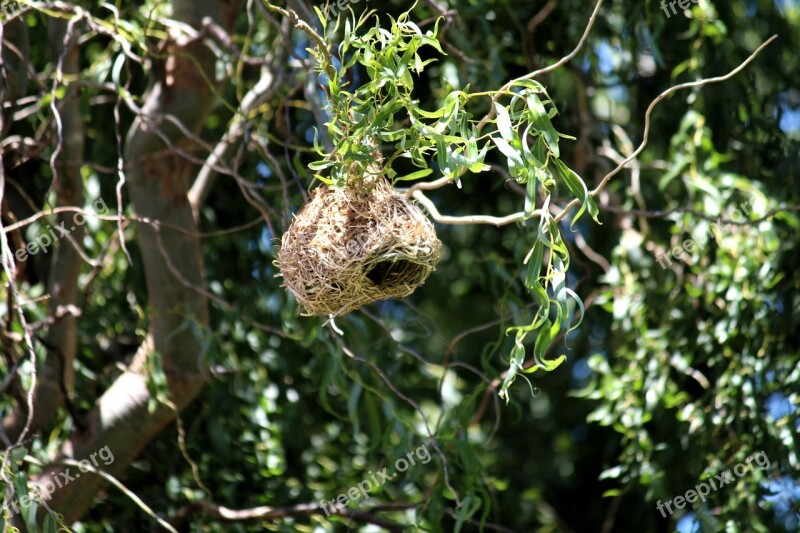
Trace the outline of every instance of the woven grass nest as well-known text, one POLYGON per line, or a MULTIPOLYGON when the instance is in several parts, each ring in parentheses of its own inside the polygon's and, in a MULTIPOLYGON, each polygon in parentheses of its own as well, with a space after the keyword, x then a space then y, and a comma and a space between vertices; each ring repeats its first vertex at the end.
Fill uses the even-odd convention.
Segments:
POLYGON ((297 214, 288 230, 282 237, 277 263, 284 281, 282 285, 292 293, 301 306, 301 315, 343 315, 373 301, 407 296, 423 283, 438 263, 441 247, 433 225, 420 208, 398 193, 382 175, 356 181, 343 187, 320 186, 313 191, 311 199, 297 214))

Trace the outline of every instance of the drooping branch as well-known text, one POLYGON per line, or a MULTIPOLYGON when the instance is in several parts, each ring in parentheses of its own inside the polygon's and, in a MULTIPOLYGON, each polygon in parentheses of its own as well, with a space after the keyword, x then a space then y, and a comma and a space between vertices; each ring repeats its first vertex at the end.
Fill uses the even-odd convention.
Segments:
MULTIPOLYGON (((646 147, 649 141, 651 115, 656 106, 668 96, 680 90, 695 88, 726 81, 738 74, 752 62, 778 35, 774 35, 763 43, 745 59, 742 63, 725 75, 674 85, 657 96, 649 105, 644 116, 645 124, 642 142, 633 152, 602 178, 598 186, 589 193, 592 198, 597 197, 611 179, 637 157, 646 147)), ((525 212, 514 213, 501 217, 496 217, 479 215, 460 217, 441 215, 433 202, 422 193, 423 190, 433 190, 449 184, 452 180, 443 178, 432 182, 416 184, 405 191, 419 201, 430 213, 432 218, 440 223, 461 225, 466 224, 485 224, 499 226, 514 223, 525 219, 525 212)), ((574 198, 554 218, 555 222, 560 222, 576 207, 581 204, 581 199, 574 198)), ((541 212, 537 209, 532 216, 540 216, 541 212)), ((794 209, 790 208, 774 210, 777 212, 794 209)), ((749 224, 750 220, 742 223, 749 224)))
POLYGON ((324 68, 329 77, 335 77, 335 69, 333 65, 333 60, 327 44, 324 39, 309 26, 306 22, 302 20, 294 10, 281 8, 273 5, 268 0, 262 0, 265 6, 270 10, 288 19, 295 27, 308 35, 314 42, 324 60, 324 68))
POLYGON ((530 80, 553 71, 565 64, 575 57, 583 47, 589 36, 604 0, 598 0, 595 6, 581 38, 575 48, 568 54, 555 63, 546 67, 542 68, 510 81, 503 86, 495 95, 492 99, 492 104, 489 112, 478 124, 477 129, 480 133, 482 129, 496 114, 494 103, 517 82, 525 80, 530 80))
POLYGON ((502 217, 498 217, 483 215, 451 216, 441 215, 433 202, 428 198, 424 194, 421 190, 417 190, 412 193, 412 197, 416 200, 427 210, 434 221, 444 224, 457 225, 482 224, 493 225, 498 227, 522 221, 528 218, 533 218, 541 216, 542 210, 535 210, 527 218, 524 212, 520 212, 502 217))
MULTIPOLYGON (((31 431, 36 432, 50 424, 66 400, 74 385, 74 361, 77 349, 77 317, 71 313, 62 313, 60 318, 52 324, 45 345, 49 347, 40 376, 41 380, 35 394, 31 431)), ((83 206, 83 179, 81 174, 84 146, 84 129, 79 107, 78 88, 74 85, 69 85, 64 99, 51 98, 58 143, 51 159, 56 202, 60 206, 83 206)), ((85 230, 81 225, 74 225, 71 214, 61 213, 55 217, 55 226, 75 227, 68 239, 59 240, 55 243, 47 281, 51 316, 58 316, 59 310, 78 304, 78 280, 82 259, 80 250, 85 230)), ((51 19, 49 28, 52 59, 57 68, 52 92, 62 83, 63 77, 77 74, 80 70, 79 59, 73 20, 69 22, 59 19, 51 19)), ((27 406, 19 404, 3 423, 6 432, 12 440, 18 437, 29 414, 27 406)))
POLYGON ((264 67, 260 79, 250 91, 244 96, 240 105, 239 113, 232 120, 228 130, 209 156, 205 164, 198 175, 189 192, 189 200, 192 206, 196 220, 199 215, 199 210, 213 187, 215 177, 217 173, 215 167, 221 163, 228 153, 232 145, 244 134, 247 119, 254 109, 263 103, 275 88, 275 78, 268 69, 264 67))
MULTIPOLYGON (((128 368, 99 399, 89 416, 86 432, 74 436, 63 445, 59 458, 83 459, 107 446, 115 458, 106 471, 117 477, 157 433, 175 417, 174 407, 160 403, 154 408, 147 408, 153 399, 147 383, 152 358, 159 356, 167 379, 170 402, 180 411, 203 389, 206 373, 203 356, 206 346, 200 334, 210 323, 206 296, 192 288, 204 286, 203 266, 197 230, 187 194, 196 169, 192 162, 169 147, 185 142, 185 131, 162 117, 173 116, 192 134, 199 132, 215 102, 215 88, 208 84, 215 79, 215 56, 205 42, 206 36, 189 35, 177 27, 172 29, 166 47, 166 65, 128 134, 124 153, 126 178, 134 208, 140 217, 165 223, 164 228, 179 227, 184 231, 157 229, 148 224, 138 225, 138 239, 148 289, 148 307, 152 310, 148 335, 128 368)), ((63 514, 67 523, 75 521, 90 507, 97 493, 106 482, 97 476, 84 476, 54 492, 48 506, 63 514)), ((206 16, 220 20, 220 12, 233 14, 226 2, 211 0, 174 0, 173 5, 174 20, 198 29, 206 16)), ((40 487, 54 481, 64 469, 60 468, 46 473, 35 481, 40 487)))
MULTIPOLYGON (((763 43, 754 51, 738 66, 725 75, 674 85, 657 96, 647 107, 644 118, 644 128, 642 141, 636 149, 610 172, 604 176, 596 188, 590 192, 590 197, 596 197, 603 189, 613 176, 617 174, 639 155, 648 145, 651 122, 651 115, 656 106, 667 97, 676 92, 687 89, 696 88, 729 80, 743 70, 773 41, 778 38, 775 34, 763 43)), ((556 218, 556 222, 560 221, 582 202, 577 199, 573 199, 556 218)))
MULTIPOLYGON (((12 332, 11 324, 16 314, 22 327, 21 344, 24 354, 14 362, 12 354, 6 354, 9 359, 6 363, 9 371, 15 374, 24 358, 30 358, 32 367, 30 386, 24 399, 29 415, 25 418, 14 443, 0 427, 0 442, 3 448, 9 449, 16 446, 21 446, 29 434, 33 421, 33 408, 35 391, 38 383, 37 358, 32 337, 25 316, 18 307, 20 299, 20 292, 17 282, 18 270, 4 226, 7 181, 3 152, 0 148, 0 261, 6 280, 6 303, 7 309, 3 334, 4 338, 2 346, 6 347, 8 336, 12 332)), ((24 23, 16 19, 4 24, 0 24, 0 103, 19 97, 26 80, 26 73, 24 65, 29 55, 28 31, 24 23), (8 29, 9 41, 5 40, 8 29)), ((0 475, 6 488, 6 497, 12 491, 13 481, 6 479, 9 456, 7 452, 3 457, 0 466, 0 475)), ((0 136, 4 137, 10 125, 5 116, 5 106, 0 109, 0 136)), ((12 374, 3 384, 4 389, 16 379, 12 374)))

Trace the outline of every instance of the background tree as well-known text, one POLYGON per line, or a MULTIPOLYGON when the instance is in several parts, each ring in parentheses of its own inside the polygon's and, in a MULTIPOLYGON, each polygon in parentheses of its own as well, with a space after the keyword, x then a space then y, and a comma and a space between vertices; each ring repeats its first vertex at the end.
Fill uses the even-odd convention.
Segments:
POLYGON ((795 1, 697 2, 684 11, 654 2, 500 1, 350 2, 349 13, 295 0, 277 7, 251 0, 155 0, 143 2, 22 2, 2 11, 0 87, 0 245, 2 252, 0 392, 4 528, 102 530, 311 531, 375 528, 444 531, 792 531, 798 527, 798 302, 797 245, 800 7, 795 1), (333 180, 347 164, 365 164, 374 147, 352 141, 376 137, 396 185, 430 212, 445 248, 436 272, 409 299, 375 303, 342 317, 298 317, 296 304, 275 279, 276 243, 320 179, 333 180), (665 517, 656 507, 760 453, 770 461, 665 517), (385 469, 390 475, 410 452, 416 463, 343 508, 326 503, 385 469), (52 486, 51 499, 34 497, 52 486))

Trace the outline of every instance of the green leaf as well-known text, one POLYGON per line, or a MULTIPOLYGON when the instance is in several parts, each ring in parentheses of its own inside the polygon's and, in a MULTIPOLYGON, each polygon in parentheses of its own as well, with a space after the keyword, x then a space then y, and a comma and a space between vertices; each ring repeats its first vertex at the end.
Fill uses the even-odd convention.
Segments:
POLYGON ((489 144, 488 141, 473 160, 472 158, 473 163, 470 165, 469 170, 474 173, 477 173, 485 171, 490 170, 489 166, 484 164, 484 160, 489 148, 489 144))
POLYGON ((589 214, 600 225, 598 217, 599 211, 594 201, 589 194, 588 190, 583 180, 562 161, 557 159, 555 162, 555 169, 560 177, 564 182, 575 197, 582 202, 581 207, 572 220, 570 227, 571 229, 585 211, 588 210, 589 214))
POLYGON ((528 178, 526 186, 525 201, 524 212, 526 218, 530 218, 536 206, 536 192, 537 184, 536 173, 534 172, 531 177, 528 178))
POLYGON ((683 153, 679 153, 676 159, 672 164, 672 169, 662 176, 658 183, 658 190, 663 192, 672 181, 675 178, 681 174, 683 170, 689 162, 683 153))
POLYGON ((437 50, 437 51, 443 55, 447 55, 443 50, 438 40, 432 37, 426 36, 428 35, 424 35, 419 37, 423 44, 431 46, 437 50))
POLYGON ((316 171, 323 170, 332 166, 336 164, 336 162, 332 160, 323 161, 319 161, 313 162, 308 165, 309 169, 316 171))
POLYGON ((506 108, 497 102, 495 104, 495 108, 497 115, 497 128, 502 137, 505 141, 512 142, 516 139, 516 135, 513 129, 512 123, 508 112, 506 108))
MULTIPOLYGON (((441 118, 444 114, 444 108, 440 108, 433 112, 428 112, 415 105, 409 109, 412 122, 414 118, 413 114, 415 113, 425 118, 434 119, 441 118)), ((418 103, 415 101, 411 103, 413 104, 418 103)))
POLYGON ((28 452, 26 448, 22 447, 17 447, 12 450, 11 455, 12 462, 17 463, 21 463, 26 456, 28 452))
POLYGON ((565 338, 565 344, 566 342, 566 337, 573 331, 579 328, 582 323, 585 312, 584 304, 579 296, 571 289, 565 287, 564 291, 570 296, 571 296, 580 310, 580 317, 576 324, 568 329, 565 338))
POLYGON ((536 93, 544 93, 544 86, 535 80, 525 79, 515 80, 512 82, 512 86, 519 86, 530 90, 536 93))
POLYGON ((545 354, 550 345, 552 339, 558 331, 559 327, 557 323, 547 320, 545 322, 539 330, 534 343, 534 360, 538 363, 545 360, 545 354))
POLYGON ((348 411, 348 416, 353 426, 353 436, 355 439, 361 431, 360 424, 361 417, 359 416, 358 407, 362 397, 363 387, 356 382, 351 389, 347 403, 348 411))
POLYGON ((506 400, 506 403, 508 403, 509 397, 507 392, 508 390, 515 380, 519 367, 513 359, 512 362, 501 385, 498 395, 506 400))
POLYGON ((539 278, 541 271, 544 253, 544 246, 541 240, 537 239, 525 260, 527 267, 527 272, 525 286, 530 289, 539 284, 539 278))
POLYGON ((14 479, 14 488, 18 498, 22 495, 27 494, 28 490, 27 485, 27 477, 25 472, 17 472, 14 479))
POLYGON ((546 110, 544 106, 537 96, 531 92, 527 92, 526 95, 527 104, 533 116, 534 123, 544 136, 550 151, 556 158, 560 157, 558 142, 559 137, 557 132, 553 126, 546 110))
POLYGON ((454 526, 454 533, 460 533, 463 524, 469 520, 481 506, 481 500, 475 496, 469 495, 463 499, 462 504, 458 509, 454 516, 456 519, 456 523, 454 526))
POLYGON ((327 26, 327 20, 323 13, 319 8, 318 6, 314 5, 313 8, 321 24, 323 30, 323 34, 326 30, 327 26))
POLYGON ((419 179, 427 176, 433 173, 433 169, 427 168, 429 169, 424 169, 405 175, 401 177, 395 178, 395 181, 410 181, 419 179))
POLYGON ((599 475, 599 480, 608 479, 614 479, 619 478, 622 473, 622 469, 620 466, 616 466, 605 470, 599 475))
POLYGON ((437 163, 439 167, 440 172, 445 176, 449 176, 451 172, 448 166, 447 157, 447 148, 443 140, 440 140, 436 142, 437 148, 437 163))
POLYGON ((492 140, 500 151, 508 158, 510 167, 512 164, 518 167, 525 167, 524 162, 519 151, 512 147, 505 139, 497 137, 492 137, 492 140))

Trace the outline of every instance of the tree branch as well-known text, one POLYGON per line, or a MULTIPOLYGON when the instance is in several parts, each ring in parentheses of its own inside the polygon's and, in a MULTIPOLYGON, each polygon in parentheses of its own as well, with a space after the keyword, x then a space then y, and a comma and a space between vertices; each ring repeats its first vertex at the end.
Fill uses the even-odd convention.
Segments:
MULTIPOLYGON (((691 88, 698 88, 707 85, 726 81, 739 73, 748 65, 773 41, 778 38, 774 35, 763 43, 753 52, 737 67, 725 75, 679 84, 671 87, 660 94, 649 104, 644 117, 645 122, 642 141, 639 146, 614 169, 605 176, 594 190, 590 194, 591 198, 597 196, 613 176, 620 172, 626 165, 637 157, 645 148, 648 142, 651 123, 651 115, 656 106, 668 96, 678 91, 691 88)), ((582 202, 578 199, 573 199, 554 220, 558 223, 573 209, 582 202)))
POLYGON ((541 216, 542 210, 534 210, 528 218, 523 211, 502 217, 498 217, 483 215, 457 216, 451 216, 441 215, 433 202, 428 198, 424 194, 421 190, 417 190, 412 193, 412 197, 416 200, 427 210, 434 221, 444 224, 456 225, 485 224, 493 225, 498 227, 532 218, 536 218, 541 216))
MULTIPOLYGON (((195 287, 205 286, 197 229, 187 195, 194 168, 191 162, 169 147, 185 141, 186 133, 173 122, 164 122, 162 117, 173 116, 194 136, 200 131, 215 102, 215 89, 207 83, 214 78, 216 56, 204 41, 175 30, 167 44, 166 70, 153 88, 128 134, 125 150, 126 175, 132 201, 138 216, 184 230, 158 232, 150 225, 139 226, 138 239, 148 289, 148 305, 151 310, 149 333, 134 357, 131 365, 98 400, 88 419, 87 430, 65 442, 56 461, 68 458, 81 460, 107 445, 116 458, 107 471, 117 478, 154 436, 174 419, 174 409, 159 401, 153 409, 148 374, 149 360, 157 356, 161 358, 171 401, 178 410, 183 409, 203 388, 207 372, 203 357, 206 343, 196 332, 207 328, 209 323, 208 303, 206 297, 180 282, 170 268, 170 263, 188 284, 195 287), (160 129, 150 127, 154 122, 160 129)), ((53 492, 50 507, 63 515, 66 523, 72 523, 85 513, 106 481, 95 476, 84 476, 53 492)), ((197 29, 205 17, 214 17, 224 10, 218 0, 174 0, 174 19, 197 29)), ((40 487, 59 477, 60 469, 42 473, 35 483, 40 487)))
POLYGON ((307 503, 286 507, 280 507, 264 506, 240 510, 224 507, 208 501, 201 501, 186 506, 171 520, 172 524, 177 527, 183 524, 193 515, 200 512, 223 522, 238 523, 274 521, 289 518, 305 517, 317 515, 340 516, 348 518, 355 522, 377 525, 390 531, 400 533, 405 530, 403 526, 387 521, 376 516, 375 512, 386 511, 396 511, 416 508, 418 503, 391 504, 374 506, 364 511, 352 510, 342 506, 334 506, 325 513, 322 507, 315 503, 307 503))
MULTIPOLYGON (((52 348, 44 360, 40 375, 40 383, 35 393, 33 413, 28 413, 28 406, 20 405, 3 421, 4 429, 13 441, 19 436, 29 414, 33 416, 31 431, 36 432, 52 423, 74 387, 74 361, 77 350, 78 318, 72 314, 67 314, 59 320, 53 321, 45 343, 52 348)), ((84 206, 83 179, 81 172, 84 148, 84 126, 80 113, 77 86, 69 85, 64 99, 52 98, 51 108, 56 118, 58 144, 51 160, 53 171, 57 206, 84 206)), ((79 297, 78 284, 82 258, 81 246, 85 229, 80 225, 65 239, 55 243, 47 281, 47 294, 51 295, 48 314, 56 316, 60 308, 76 305, 79 297)), ((64 76, 77 74, 81 70, 74 32, 74 22, 50 18, 49 33, 52 61, 59 66, 52 92, 54 92, 64 76)), ((72 226, 73 220, 65 213, 56 216, 56 225, 72 226)))
POLYGON ((603 2, 603 0, 598 0, 592 13, 582 36, 575 48, 568 54, 555 63, 546 67, 542 68, 510 81, 498 90, 492 99, 492 104, 488 113, 479 123, 477 127, 478 133, 496 114, 494 103, 516 83, 520 81, 533 79, 542 75, 553 71, 560 67, 575 57, 582 48, 587 40, 603 2))

